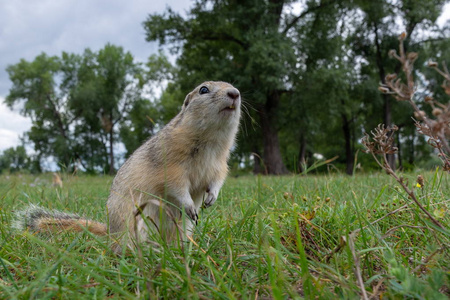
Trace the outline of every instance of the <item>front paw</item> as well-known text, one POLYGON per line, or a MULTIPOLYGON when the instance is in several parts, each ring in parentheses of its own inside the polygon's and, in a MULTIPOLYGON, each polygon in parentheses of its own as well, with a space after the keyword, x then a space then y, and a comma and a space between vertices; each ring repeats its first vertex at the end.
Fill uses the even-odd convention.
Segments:
POLYGON ((214 204, 217 199, 217 193, 209 192, 208 191, 206 199, 204 201, 204 206, 205 208, 209 207, 214 204))
POLYGON ((196 206, 186 206, 185 209, 186 214, 187 214, 192 221, 197 225, 198 221, 198 216, 197 211, 195 207, 196 206))

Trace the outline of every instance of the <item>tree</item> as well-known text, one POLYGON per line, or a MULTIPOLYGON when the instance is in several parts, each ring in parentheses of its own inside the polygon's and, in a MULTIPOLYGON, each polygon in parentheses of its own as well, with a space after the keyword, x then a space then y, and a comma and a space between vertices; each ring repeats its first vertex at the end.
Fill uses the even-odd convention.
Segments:
MULTIPOLYGON (((296 78, 299 78, 293 85, 298 91, 287 98, 283 109, 288 115, 286 126, 291 133, 298 132, 297 138, 288 138, 288 144, 299 144, 298 162, 305 162, 306 148, 330 156, 341 155, 337 162, 345 162, 347 174, 352 174, 356 151, 360 147, 357 142, 361 137, 365 123, 377 122, 374 126, 381 122, 382 117, 377 100, 381 98, 377 89, 380 78, 379 68, 375 68, 377 61, 361 55, 360 34, 366 19, 360 19, 361 13, 369 19, 377 19, 381 15, 389 18, 383 22, 390 23, 379 30, 380 38, 379 43, 386 47, 383 57, 387 56, 389 49, 387 45, 397 42, 397 37, 387 32, 394 23, 387 20, 395 20, 396 16, 422 16, 416 19, 420 28, 427 28, 427 22, 434 20, 443 1, 429 2, 423 6, 432 6, 433 13, 423 20, 422 5, 413 6, 407 1, 391 11, 384 11, 381 2, 373 3, 362 1, 354 3, 341 2, 340 6, 328 6, 311 12, 298 32, 294 31, 298 52, 302 54, 300 62, 304 67, 299 69, 296 78), (418 9, 417 13, 407 9, 418 9), (294 123, 297 127, 288 125, 294 123), (364 14, 368 9, 370 13, 364 14)), ((384 99, 385 116, 390 120, 395 119, 398 125, 406 126, 402 132, 410 134, 414 126, 410 120, 405 120, 404 109, 410 110, 399 102, 392 111, 389 99, 384 99)), ((374 52, 378 50, 376 42, 368 43, 364 46, 374 52)), ((390 69, 398 67, 389 60, 389 64, 380 66, 390 69)), ((377 36, 366 32, 364 38, 377 36)), ((399 163, 401 158, 399 151, 399 163)), ((414 28, 407 25, 411 30, 414 28)))
POLYGON ((39 158, 53 156, 63 169, 80 162, 87 171, 105 170, 111 174, 114 172, 115 160, 114 146, 123 138, 129 154, 133 151, 137 143, 127 134, 134 131, 141 133, 135 138, 141 142, 143 135, 151 133, 153 125, 147 122, 152 105, 145 94, 151 91, 152 85, 158 84, 159 73, 167 59, 154 57, 149 61, 148 68, 144 69, 141 64, 135 62, 131 54, 116 46, 109 44, 96 53, 88 49, 81 55, 64 53, 59 57, 52 57, 42 54, 31 62, 23 60, 7 69, 14 86, 5 100, 9 106, 22 105, 22 114, 32 118, 32 129, 26 133, 26 140, 32 142, 39 158), (147 83, 147 79, 152 79, 151 84, 147 83))
POLYGON ((281 98, 290 88, 289 78, 296 65, 296 56, 292 41, 287 34, 309 10, 317 9, 321 5, 308 7, 300 16, 285 15, 283 8, 291 1, 250 1, 196 1, 186 20, 169 8, 163 15, 154 14, 149 16, 144 24, 148 41, 158 40, 161 45, 169 44, 173 52, 183 51, 177 61, 179 71, 177 79, 183 89, 188 90, 187 86, 191 87, 207 78, 213 78, 239 83, 239 88, 255 110, 251 117, 258 118, 261 132, 248 140, 254 144, 246 147, 258 153, 260 143, 254 142, 261 137, 265 168, 269 174, 284 174, 288 172, 283 162, 279 144, 277 116, 281 98))
POLYGON ((5 150, 3 152, 0 156, 0 174, 6 171, 11 173, 16 172, 22 170, 30 170, 32 165, 31 158, 27 156, 26 151, 24 146, 17 146, 16 148, 12 147, 5 150))
MULTIPOLYGON (((393 3, 390 1, 356 1, 357 8, 362 12, 364 17, 358 26, 354 36, 354 48, 369 64, 377 66, 377 81, 385 84, 385 78, 388 73, 399 73, 401 65, 388 57, 388 53, 390 49, 395 49, 398 42, 397 38, 403 30, 409 38, 409 43, 405 45, 408 49, 410 47, 417 51, 420 46, 417 42, 422 38, 417 32, 423 32, 428 33, 432 32, 436 33, 436 21, 442 11, 443 5, 449 1, 443 0, 429 0, 423 1, 403 0, 393 3), (398 26, 400 20, 403 26, 398 26)), ((382 122, 388 127, 393 124, 393 115, 392 98, 388 95, 382 95, 382 122)), ((388 160, 392 169, 395 169, 395 156, 390 154, 388 160)))
POLYGON ((132 108, 128 113, 125 119, 121 123, 119 135, 127 151, 125 155, 128 157, 147 139, 154 134, 155 123, 151 116, 157 116, 157 112, 156 109, 152 103, 146 99, 142 99, 135 102, 132 108))
POLYGON ((397 35, 403 27, 412 35, 419 30, 431 31, 445 0, 413 1, 303 1, 300 12, 294 13, 289 6, 300 1, 267 0, 263 1, 197 0, 185 18, 168 8, 164 14, 151 14, 144 23, 148 41, 159 41, 160 45, 168 45, 171 51, 180 54, 177 63, 179 69, 174 82, 184 93, 206 78, 222 79, 237 84, 247 102, 253 108, 243 121, 243 127, 252 128, 253 120, 258 120, 258 132, 246 130, 247 137, 239 139, 238 151, 245 157, 251 152, 255 153, 255 169, 266 170, 271 174, 282 174, 286 172, 286 161, 291 170, 305 162, 307 156, 315 152, 339 154, 348 174, 352 173, 356 150, 363 131, 364 123, 370 124, 383 122, 390 124, 397 115, 389 99, 376 93, 378 82, 383 81, 386 73, 399 67, 397 63, 387 60, 387 53, 397 41, 397 35), (258 157, 263 157, 264 168, 258 168, 258 157), (298 158, 296 162, 292 163, 294 156, 298 158), (400 19, 404 26, 398 25, 400 19))
MULTIPOLYGON (((340 160, 346 164, 346 172, 352 175, 355 149, 355 128, 358 124, 358 110, 361 106, 361 99, 355 96, 355 90, 359 81, 353 58, 353 54, 346 40, 349 31, 346 24, 352 18, 354 13, 348 3, 342 1, 339 5, 333 5, 325 6, 310 13, 309 18, 303 22, 303 26, 292 33, 297 43, 296 48, 302 53, 300 62, 304 67, 298 70, 294 86, 296 93, 289 102, 295 114, 289 121, 293 124, 301 124, 301 129, 297 138, 299 142, 299 166, 302 167, 306 161, 306 146, 328 157, 341 156, 340 160), (296 111, 295 107, 301 108, 296 111)), ((292 126, 288 126, 289 130, 295 130, 292 126)))
POLYGON ((88 50, 86 51, 76 74, 76 80, 71 80, 76 84, 71 87, 71 93, 69 99, 69 104, 79 117, 79 121, 77 127, 80 131, 91 134, 96 133, 101 139, 103 144, 107 146, 107 151, 109 159, 107 166, 107 170, 110 174, 114 174, 115 170, 114 163, 115 158, 114 151, 114 145, 118 137, 120 121, 121 123, 133 108, 136 102, 141 101, 141 93, 144 85, 143 72, 139 65, 134 60, 130 52, 124 52, 123 48, 108 44, 95 55, 88 50), (86 125, 89 126, 88 130, 82 130, 86 125))
POLYGON ((57 56, 50 57, 43 53, 35 58, 33 62, 28 62, 22 59, 18 64, 14 65, 8 66, 7 71, 13 84, 9 94, 4 101, 10 108, 17 104, 22 104, 21 111, 22 115, 30 117, 32 121, 32 129, 26 134, 26 138, 34 143, 34 148, 40 158, 42 155, 53 156, 63 165, 70 166, 72 156, 78 156, 72 150, 72 136, 70 130, 70 126, 73 122, 75 118, 68 106, 65 100, 67 94, 58 87, 57 79, 61 74, 61 61, 57 56))

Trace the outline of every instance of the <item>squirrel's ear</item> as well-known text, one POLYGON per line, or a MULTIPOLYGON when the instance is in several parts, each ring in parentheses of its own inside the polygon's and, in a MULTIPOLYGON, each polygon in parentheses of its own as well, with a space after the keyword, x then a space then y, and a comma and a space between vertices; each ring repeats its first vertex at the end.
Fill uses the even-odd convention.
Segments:
POLYGON ((192 95, 192 93, 189 93, 186 97, 184 101, 184 107, 187 107, 191 99, 192 95))

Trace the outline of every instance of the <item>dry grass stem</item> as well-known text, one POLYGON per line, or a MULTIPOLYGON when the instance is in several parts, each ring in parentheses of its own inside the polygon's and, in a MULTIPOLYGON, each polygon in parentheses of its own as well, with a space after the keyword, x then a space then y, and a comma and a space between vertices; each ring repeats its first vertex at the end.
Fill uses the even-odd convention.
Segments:
POLYGON ((396 226, 388 230, 380 239, 381 240, 385 239, 398 229, 401 228, 405 227, 410 228, 422 229, 426 227, 420 226, 416 226, 404 224, 405 225, 402 225, 396 226))
POLYGON ((385 280, 384 278, 380 280, 377 284, 373 290, 373 293, 371 297, 369 298, 372 299, 379 299, 383 298, 379 295, 378 295, 382 289, 381 289, 385 280))
MULTIPOLYGON (((353 233, 348 236, 348 244, 352 254, 354 262, 354 272, 357 279, 358 284, 360 288, 362 296, 362 299, 368 300, 367 291, 366 293, 364 282, 362 276, 360 264, 360 259, 355 249, 354 240, 354 235, 353 233)), ((343 236, 344 240, 345 242, 345 236, 344 238, 343 236)))

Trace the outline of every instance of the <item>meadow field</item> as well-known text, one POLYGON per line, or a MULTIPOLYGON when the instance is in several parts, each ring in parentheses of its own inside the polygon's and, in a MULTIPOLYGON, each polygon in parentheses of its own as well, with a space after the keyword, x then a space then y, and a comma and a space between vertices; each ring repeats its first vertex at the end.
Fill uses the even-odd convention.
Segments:
POLYGON ((141 246, 140 251, 130 251, 119 257, 110 251, 108 237, 96 237, 87 232, 43 235, 14 231, 11 227, 15 212, 31 203, 52 209, 75 213, 96 220, 107 221, 105 206, 112 178, 108 176, 63 176, 64 185, 62 189, 51 186, 51 174, 37 176, 25 175, 0 176, 0 299, 131 299, 135 298, 184 299, 357 299, 366 297, 373 299, 447 299, 450 295, 450 178, 448 174, 438 171, 422 173, 426 181, 420 186, 416 184, 417 172, 404 174, 422 204, 445 228, 438 228, 408 197, 395 181, 385 174, 379 173, 350 176, 336 174, 332 175, 284 176, 280 177, 246 176, 228 178, 215 205, 199 212, 199 222, 192 241, 178 245, 141 246))

